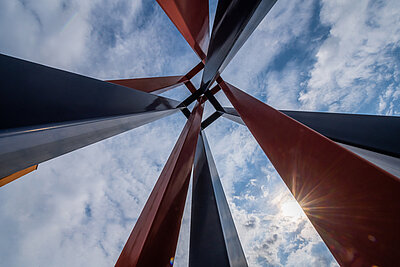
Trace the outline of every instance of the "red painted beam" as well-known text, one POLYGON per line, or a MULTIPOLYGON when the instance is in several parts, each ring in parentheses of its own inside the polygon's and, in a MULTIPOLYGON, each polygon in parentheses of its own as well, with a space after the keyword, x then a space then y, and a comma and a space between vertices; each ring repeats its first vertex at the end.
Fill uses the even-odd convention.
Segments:
POLYGON ((184 77, 188 80, 190 80, 192 78, 204 68, 204 64, 203 62, 199 62, 196 66, 191 69, 184 77))
POLYGON ((203 69, 205 63, 201 62, 194 67, 185 75, 181 76, 174 76, 156 77, 142 78, 128 79, 110 80, 106 81, 112 83, 149 93, 155 93, 159 94, 174 88, 180 85, 185 84, 189 90, 193 93, 196 89, 192 84, 188 85, 186 83, 191 83, 190 80, 192 78, 199 72, 203 69))
POLYGON ((220 83, 223 90, 294 196, 302 207, 308 217, 338 262, 342 266, 400 266, 400 258, 398 254, 400 250, 400 183, 399 179, 340 146, 318 133, 227 83, 220 83))
POLYGON ((196 92, 197 89, 195 87, 191 81, 189 81, 191 80, 187 81, 186 80, 185 85, 187 88, 192 94, 196 92))
POLYGON ((185 76, 165 76, 167 77, 162 77, 140 78, 130 79, 110 80, 106 81, 108 82, 120 85, 134 89, 149 93, 162 93, 166 91, 174 88, 182 84, 187 80, 185 76))
POLYGON ((192 48, 200 58, 201 60, 205 60, 209 42, 209 7, 208 0, 156 0, 192 48))
POLYGON ((203 105, 198 103, 191 114, 150 196, 146 203, 136 224, 115 266, 170 266, 170 260, 174 258, 188 188, 200 127, 203 110, 203 105))

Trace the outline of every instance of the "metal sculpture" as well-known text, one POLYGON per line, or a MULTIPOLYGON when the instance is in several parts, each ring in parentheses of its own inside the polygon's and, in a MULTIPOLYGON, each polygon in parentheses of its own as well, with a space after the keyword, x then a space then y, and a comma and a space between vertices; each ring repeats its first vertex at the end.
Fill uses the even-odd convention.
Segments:
POLYGON ((2 186, 37 168, 40 163, 179 111, 183 112, 188 120, 115 266, 169 266, 173 263, 187 191, 193 166, 193 192, 189 260, 189 266, 248 266, 203 129, 222 116, 247 126, 258 142, 340 265, 347 266, 399 266, 400 262, 397 253, 400 249, 400 146, 398 135, 400 131, 400 117, 395 117, 292 111, 278 111, 254 98, 223 80, 219 75, 273 6, 277 0, 219 0, 210 38, 208 0, 156 0, 202 61, 185 75, 179 76, 101 81, 3 55, 0 55, 0 182, 2 186), (182 102, 155 95, 183 84, 193 93, 182 102), (221 88, 234 107, 222 107, 214 96, 221 88), (202 122, 204 101, 210 101, 216 111, 202 122), (204 68, 200 89, 194 87, 190 79, 204 68), (186 107, 195 101, 198 101, 192 112, 186 107))

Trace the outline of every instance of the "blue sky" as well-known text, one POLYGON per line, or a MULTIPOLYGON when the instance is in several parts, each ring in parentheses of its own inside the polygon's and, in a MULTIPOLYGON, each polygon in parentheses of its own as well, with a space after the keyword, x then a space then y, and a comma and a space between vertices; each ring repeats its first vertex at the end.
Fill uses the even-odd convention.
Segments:
MULTIPOLYGON (((41 164, 38 170, 0 189, 0 266, 109 266, 115 263, 185 122, 183 114, 177 114, 41 164)), ((279 0, 222 74, 224 79, 276 108, 285 109, 396 115, 400 115, 400 15, 400 1, 373 1, 279 0)), ((155 1, 116 1, 6 0, 0 2, 0 52, 6 54, 100 79, 111 79, 183 74, 199 62, 196 56, 155 1)), ((335 261, 305 216, 288 208, 297 205, 280 178, 247 129, 221 117, 206 130, 207 135, 245 253, 250 266, 337 266, 335 261)), ((187 260, 189 213, 186 211, 176 257, 176 266, 186 266, 187 260)), ((172 98, 182 99, 189 94, 182 86, 164 94, 172 98)), ((216 96, 224 106, 231 106, 221 91, 216 96)), ((216 6, 215 0, 210 2, 212 17, 216 6)), ((205 117, 214 110, 207 105, 205 117)))

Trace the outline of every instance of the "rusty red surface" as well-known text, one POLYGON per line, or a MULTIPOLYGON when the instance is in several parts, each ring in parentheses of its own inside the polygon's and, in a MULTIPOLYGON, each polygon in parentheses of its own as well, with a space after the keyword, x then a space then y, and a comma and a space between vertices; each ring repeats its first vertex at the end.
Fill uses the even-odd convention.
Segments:
POLYGON ((201 59, 204 60, 207 52, 209 41, 209 7, 208 0, 193 0, 189 1, 183 0, 156 0, 159 4, 192 48, 201 59))
POLYGON ((400 180, 388 173, 340 146, 325 137, 227 83, 221 83, 223 90, 294 196, 338 262, 342 266, 400 266, 400 258, 397 254, 400 250, 400 180))
POLYGON ((167 77, 162 77, 140 78, 130 79, 110 80, 106 81, 108 82, 120 85, 131 88, 149 93, 153 92, 154 93, 162 93, 166 91, 174 88, 184 83, 187 79, 183 76, 165 76, 167 77))
POLYGON ((163 169, 157 182, 143 209, 137 222, 115 266, 170 266, 170 260, 174 258, 188 187, 200 128, 203 110, 203 105, 198 103, 189 118, 166 164, 163 169))

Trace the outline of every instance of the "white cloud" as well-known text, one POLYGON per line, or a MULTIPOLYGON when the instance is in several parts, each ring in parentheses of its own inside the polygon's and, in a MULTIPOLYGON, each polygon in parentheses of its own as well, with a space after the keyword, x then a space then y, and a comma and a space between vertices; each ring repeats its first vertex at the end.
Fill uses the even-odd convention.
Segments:
POLYGON ((171 118, 166 118, 131 131, 41 164, 38 170, 2 188, 0 209, 2 215, 0 234, 3 240, 0 245, 3 249, 0 253, 3 265, 11 266, 109 266, 115 263, 166 160, 183 126, 182 115, 178 114, 171 118))
MULTIPOLYGON (((330 27, 329 37, 323 42, 316 55, 316 62, 310 74, 310 78, 307 89, 302 92, 300 98, 304 108, 311 109, 325 109, 333 111, 357 111, 366 104, 376 105, 376 98, 385 99, 387 103, 397 100, 397 96, 389 97, 385 87, 397 92, 400 90, 398 86, 399 76, 399 60, 394 49, 399 48, 400 32, 400 19, 398 13, 400 6, 399 1, 359 1, 355 2, 341 1, 322 1, 322 6, 320 18, 322 22, 330 27)), ((394 113, 392 109, 383 102, 371 112, 378 111, 384 113, 394 113)))
POLYGON ((87 21, 91 8, 95 1, 91 2, 77 1, 50 1, 46 0, 36 1, 17 1, 7 0, 0 3, 0 35, 4 38, 1 38, 0 43, 1 52, 20 57, 37 62, 46 64, 66 69, 73 70, 77 62, 81 62, 88 51, 86 44, 91 28, 87 21))
MULTIPOLYGON (((185 121, 180 113, 42 164, 38 170, 2 188, 0 196, 0 257, 6 266, 108 266, 115 263, 176 140, 185 121)), ((398 46, 400 22, 396 12, 400 7, 396 1, 377 2, 377 6, 365 1, 347 3, 322 1, 320 19, 330 31, 328 37, 310 37, 310 26, 315 18, 316 1, 298 1, 280 0, 246 43, 222 75, 225 79, 277 108, 325 109, 357 112, 363 103, 374 103, 376 111, 383 113, 398 113, 399 97, 398 46), (296 54, 287 54, 288 58, 281 68, 272 68, 276 61, 296 40, 315 62, 309 65, 299 60, 296 54)), ((146 1, 19 1, 7 0, 0 2, 0 52, 103 79, 182 74, 199 61, 159 7, 146 1)), ((249 132, 244 128, 221 118, 207 129, 207 135, 247 259, 251 266, 332 266, 336 263, 304 215, 294 219, 282 214, 281 204, 294 199, 249 132)), ((187 233, 180 236, 175 265, 186 266, 185 250, 189 240, 187 233)), ((188 94, 180 88, 177 95, 173 91, 168 95, 180 98, 188 94)), ((189 222, 185 216, 183 223, 186 230, 189 222)), ((225 106, 229 103, 219 94, 225 106)), ((207 107, 207 113, 211 113, 213 108, 207 107)))
POLYGON ((308 29, 313 12, 314 1, 301 1, 279 0, 256 29, 228 66, 222 75, 225 79, 229 78, 229 82, 250 93, 256 96, 261 97, 265 96, 265 92, 269 85, 265 80, 265 73, 275 58, 298 37, 308 34, 308 29))

